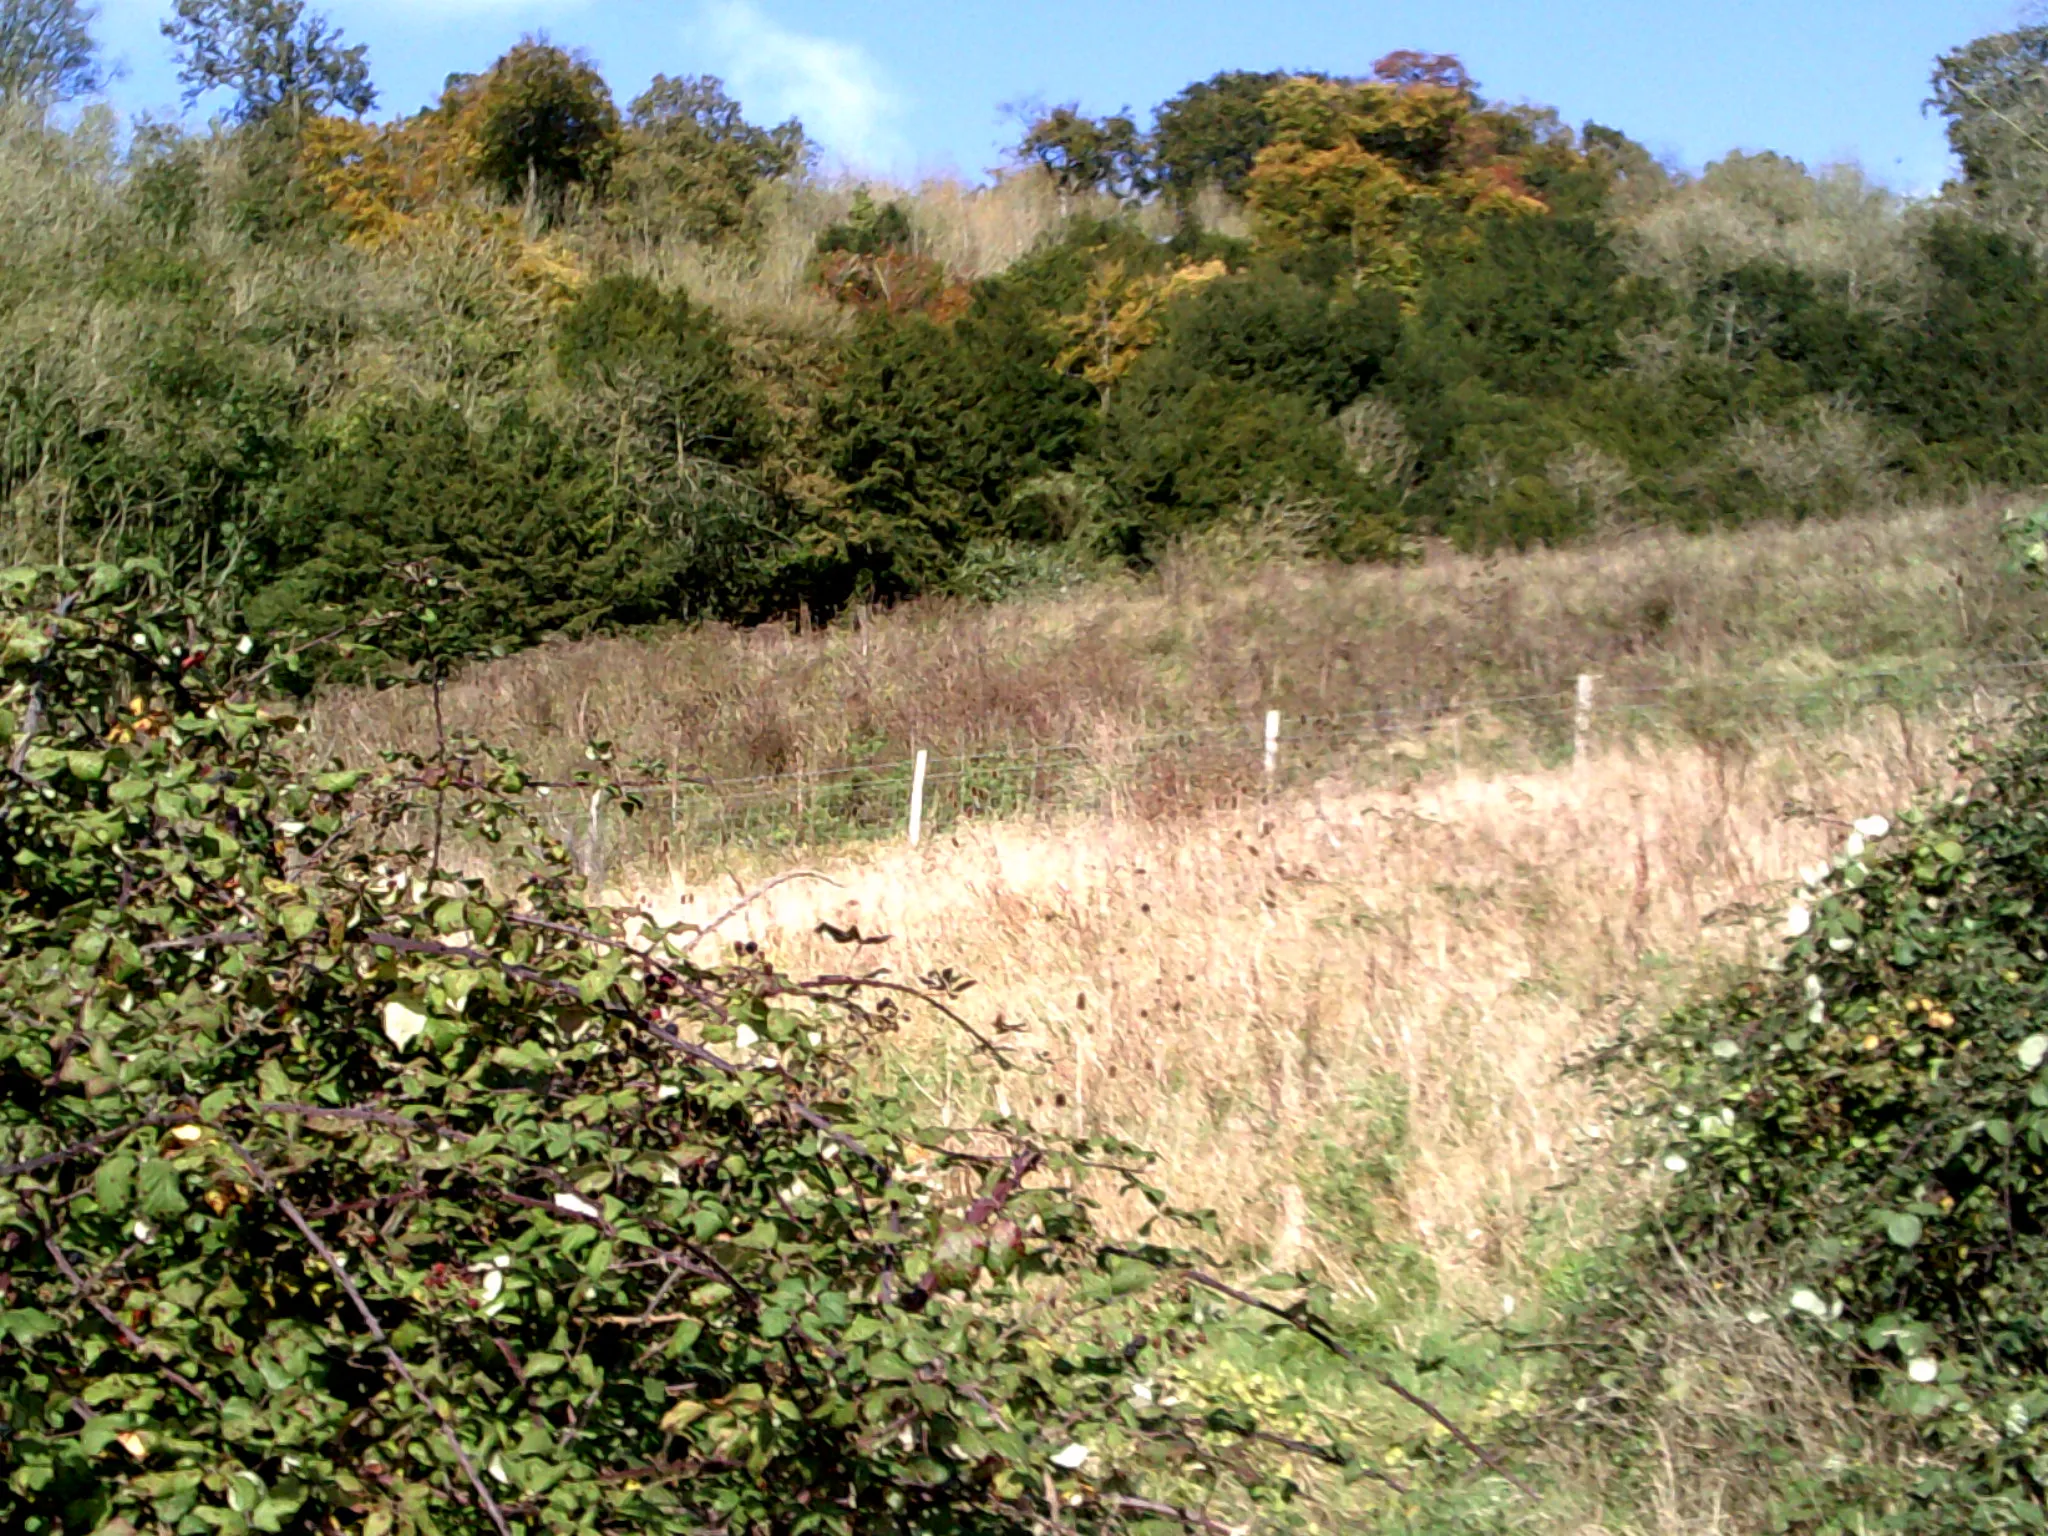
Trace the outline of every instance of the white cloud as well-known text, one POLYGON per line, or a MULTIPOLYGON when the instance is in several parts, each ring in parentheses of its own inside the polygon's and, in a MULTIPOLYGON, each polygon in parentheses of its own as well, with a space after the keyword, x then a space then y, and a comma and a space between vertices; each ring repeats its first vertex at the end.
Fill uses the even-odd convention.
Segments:
POLYGON ((703 7, 700 42, 712 66, 757 121, 799 117, 812 138, 839 159, 856 168, 882 170, 900 165, 908 156, 908 147, 896 122, 902 104, 871 55, 859 44, 797 32, 764 14, 751 0, 708 0, 703 7))

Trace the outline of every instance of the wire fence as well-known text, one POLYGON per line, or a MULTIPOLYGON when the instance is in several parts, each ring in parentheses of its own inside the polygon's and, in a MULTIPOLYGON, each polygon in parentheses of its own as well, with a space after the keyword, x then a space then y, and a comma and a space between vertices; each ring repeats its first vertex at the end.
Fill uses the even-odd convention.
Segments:
POLYGON ((967 820, 1109 809, 1153 815, 1283 790, 1341 773, 1366 783, 1457 767, 1554 766, 1624 741, 1684 740, 1734 750, 1774 732, 1837 730, 1860 719, 1895 719, 1903 729, 1932 715, 2004 716, 2048 675, 2048 659, 1840 673, 1823 678, 1715 678, 1607 688, 1594 676, 1557 691, 1493 697, 1408 699, 1349 712, 1291 715, 1281 710, 1132 734, 1105 731, 1100 740, 1019 742, 950 756, 932 752, 783 773, 702 781, 682 776, 646 795, 644 813, 629 823, 597 805, 562 809, 560 831, 588 868, 715 848, 793 848, 908 835, 914 821, 929 837, 967 820))

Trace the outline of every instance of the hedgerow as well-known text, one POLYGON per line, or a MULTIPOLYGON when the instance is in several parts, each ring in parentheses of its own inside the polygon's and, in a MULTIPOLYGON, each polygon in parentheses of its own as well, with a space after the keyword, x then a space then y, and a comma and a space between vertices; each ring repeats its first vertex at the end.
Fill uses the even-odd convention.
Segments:
MULTIPOLYGON (((633 795, 601 745, 577 782, 536 785, 512 754, 462 739, 365 768, 304 769, 282 751, 294 723, 258 701, 304 654, 266 651, 214 627, 203 599, 162 595, 162 572, 133 565, 0 574, 0 1425, 0 1528, 27 1533, 371 1532, 381 1536, 587 1532, 974 1532, 1212 1527, 1211 1504, 1287 1500, 1286 1455, 1349 1462, 1336 1448, 1273 1441, 1231 1404, 1181 1400, 1161 1384, 1230 1309, 1346 1347, 1299 1301, 1236 1293, 1149 1237, 1112 1243, 1095 1215, 1099 1192, 1162 1206, 1132 1148, 1039 1138, 1017 1123, 938 1125, 893 1091, 874 1051, 913 1009, 935 1009, 993 1059, 1004 1041, 968 1021, 955 974, 896 979, 849 962, 844 973, 797 979, 710 925, 674 927, 592 902, 528 810, 536 795, 633 795), (458 873, 478 840, 519 877, 493 884, 458 873)), ((420 572, 411 593, 416 641, 376 647, 434 655, 445 578, 420 572)))
MULTIPOLYGON (((2040 1531, 2048 1521, 2048 1227, 2041 1192, 2048 1169, 2048 714, 2035 706, 2004 744, 1963 753, 1964 788, 1894 817, 1876 812, 1842 823, 1840 853, 1804 874, 1771 965, 1722 995, 1678 1012, 1605 1056, 1602 1070, 1637 1127, 1640 1168, 1660 1186, 1644 1223, 1606 1250, 1567 1330, 1576 1336, 1560 1397, 1591 1422, 1640 1426, 1676 1386, 1663 1297, 1694 1297, 1703 1283, 1759 1333, 1788 1329, 1844 1394, 1911 1449, 1887 1464, 1782 1466, 1774 1530, 2040 1531)), ((1767 1465, 1784 1426, 1757 1423, 1744 1453, 1767 1465)))

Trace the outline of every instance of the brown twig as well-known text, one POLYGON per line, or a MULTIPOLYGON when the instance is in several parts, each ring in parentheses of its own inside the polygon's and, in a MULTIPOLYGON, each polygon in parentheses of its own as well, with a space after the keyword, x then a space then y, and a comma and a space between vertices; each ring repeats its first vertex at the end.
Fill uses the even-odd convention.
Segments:
POLYGON ((9 1179, 59 1165, 121 1140, 139 1130, 185 1122, 191 1119, 188 1114, 156 1114, 98 1134, 54 1152, 18 1162, 0 1165, 0 1179, 9 1179))
POLYGON ((173 1368, 163 1359, 160 1347, 144 1339, 92 1292, 91 1288, 66 1256, 55 1237, 46 1237, 44 1245, 59 1269, 76 1293, 116 1331, 126 1346, 140 1357, 152 1360, 163 1375, 209 1409, 217 1407, 209 1392, 173 1368))
POLYGON ((817 871, 802 870, 785 873, 772 879, 751 893, 743 895, 742 899, 706 925, 699 928, 697 934, 681 952, 688 955, 696 946, 731 919, 764 897, 779 886, 801 879, 816 880, 840 889, 840 883, 817 871))

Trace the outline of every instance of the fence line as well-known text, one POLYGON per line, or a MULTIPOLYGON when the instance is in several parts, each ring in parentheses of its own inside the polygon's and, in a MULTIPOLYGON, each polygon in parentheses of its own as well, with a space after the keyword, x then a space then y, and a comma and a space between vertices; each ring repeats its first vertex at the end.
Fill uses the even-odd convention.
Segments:
MULTIPOLYGON (((1534 731, 1519 742, 1582 763, 1601 737, 1640 734, 1659 722, 1681 723, 1689 706, 1706 713, 1740 711, 1755 719, 1828 702, 1903 709, 1938 698, 1992 692, 2007 701, 2048 675, 2048 659, 1947 670, 1847 673, 1831 678, 1685 682, 1608 687, 1589 674, 1560 691, 1407 703, 1331 714, 1294 716, 1266 709, 1241 722, 1190 725, 1116 738, 1102 745, 1073 741, 1036 742, 943 757, 924 747, 905 759, 706 781, 676 779, 666 790, 671 834, 712 822, 722 842, 751 829, 770 842, 810 842, 817 831, 833 836, 909 834, 913 843, 929 835, 949 799, 953 816, 1005 813, 1130 791, 1137 770, 1179 754, 1229 758, 1243 787, 1275 787, 1292 766, 1334 767, 1347 753, 1449 734, 1451 757, 1464 761, 1468 729, 1494 720, 1534 731)), ((1402 755, 1424 759, 1437 754, 1413 741, 1402 755)), ((1205 763, 1219 783, 1233 779, 1232 769, 1205 763)))

